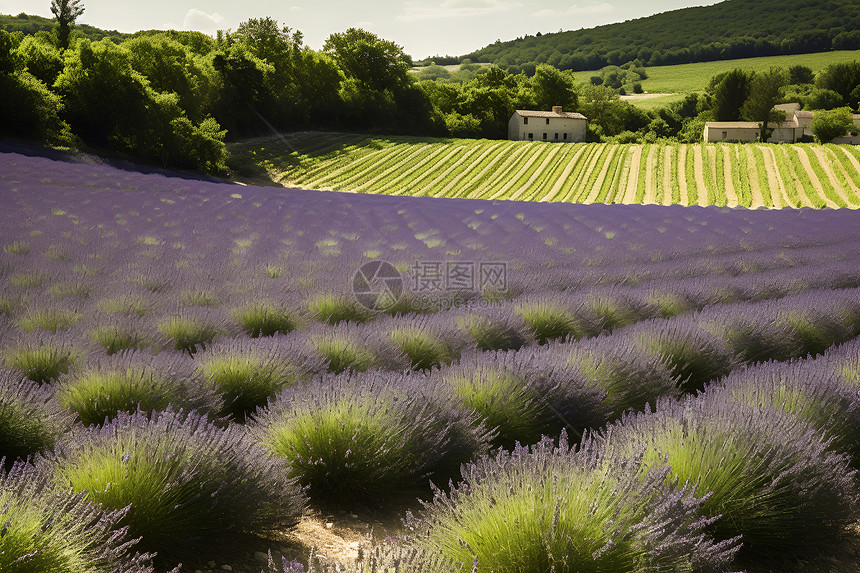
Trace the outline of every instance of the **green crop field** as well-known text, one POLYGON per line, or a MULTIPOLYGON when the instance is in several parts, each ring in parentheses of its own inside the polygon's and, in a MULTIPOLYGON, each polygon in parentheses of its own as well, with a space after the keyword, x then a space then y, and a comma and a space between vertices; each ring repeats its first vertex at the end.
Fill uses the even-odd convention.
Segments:
MULTIPOLYGON (((860 59, 860 50, 853 51, 840 51, 806 54, 752 58, 694 63, 668 66, 658 66, 645 68, 649 77, 642 82, 643 90, 652 93, 688 93, 706 90, 711 78, 717 74, 739 68, 746 70, 759 71, 775 66, 788 68, 793 65, 804 65, 816 72, 832 64, 860 59)), ((582 71, 573 74, 577 81, 588 82, 594 71, 582 71)))
POLYGON ((860 208, 860 150, 850 146, 799 144, 795 145, 757 144, 555 144, 493 140, 440 139, 407 137, 374 137, 358 135, 306 132, 243 142, 232 145, 233 165, 241 181, 313 189, 397 195, 588 203, 615 203, 705 205, 756 207, 860 208))

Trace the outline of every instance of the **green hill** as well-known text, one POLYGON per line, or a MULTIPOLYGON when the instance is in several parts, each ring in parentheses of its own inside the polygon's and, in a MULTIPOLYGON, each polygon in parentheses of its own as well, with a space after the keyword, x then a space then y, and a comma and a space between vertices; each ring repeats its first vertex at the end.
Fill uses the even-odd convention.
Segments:
MULTIPOLYGON (((10 33, 20 31, 29 36, 41 31, 46 31, 50 32, 55 27, 55 20, 38 16, 22 13, 16 16, 0 14, 0 29, 4 30, 10 33)), ((112 41, 119 42, 131 35, 115 31, 107 31, 85 24, 77 23, 74 27, 75 31, 92 40, 99 40, 105 37, 109 37, 112 41)))
MULTIPOLYGON (((553 33, 496 43, 456 59, 493 63, 516 73, 520 71, 532 72, 537 63, 548 63, 561 69, 582 70, 595 70, 608 65, 618 65, 638 59, 652 66, 753 57, 820 52, 834 49, 849 50, 860 48, 860 4, 855 0, 728 0, 715 5, 675 10, 640 19, 583 30, 553 33)), ((455 63, 444 61, 436 57, 436 63, 455 63)))

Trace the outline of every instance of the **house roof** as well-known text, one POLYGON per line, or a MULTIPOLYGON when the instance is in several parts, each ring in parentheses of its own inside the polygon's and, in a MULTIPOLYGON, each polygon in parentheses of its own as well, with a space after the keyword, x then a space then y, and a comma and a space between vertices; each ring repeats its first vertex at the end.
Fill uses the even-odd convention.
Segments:
POLYGON ((523 117, 550 118, 584 119, 588 119, 583 115, 576 112, 569 112, 555 113, 551 111, 516 110, 515 113, 523 117))
POLYGON ((813 112, 809 111, 795 111, 795 116, 799 118, 812 118, 813 116, 813 112))

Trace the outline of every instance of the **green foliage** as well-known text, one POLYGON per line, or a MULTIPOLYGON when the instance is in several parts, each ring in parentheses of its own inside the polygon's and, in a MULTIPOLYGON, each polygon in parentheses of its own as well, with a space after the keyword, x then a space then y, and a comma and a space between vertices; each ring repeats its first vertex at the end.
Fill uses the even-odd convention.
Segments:
POLYGON ((112 571, 119 573, 151 573, 150 555, 130 557, 126 554, 131 544, 126 541, 125 531, 118 523, 128 510, 108 511, 85 499, 85 493, 74 494, 56 487, 47 471, 19 463, 8 472, 0 470, 0 505, 3 509, 3 534, 0 538, 0 570, 10 573, 70 573, 112 571))
POLYGON ((295 329, 298 322, 293 312, 286 308, 266 301, 260 301, 248 304, 235 310, 233 314, 244 332, 252 338, 273 336, 277 334, 285 334, 295 329))
POLYGON ((12 463, 19 459, 23 460, 35 454, 52 449, 59 438, 70 429, 73 420, 69 415, 57 402, 51 390, 41 387, 39 383, 23 377, 17 372, 3 368, 0 372, 0 459, 5 458, 6 468, 11 467, 12 463))
POLYGON ((526 338, 521 330, 514 325, 503 320, 477 315, 464 314, 454 318, 458 329, 467 333, 475 342, 478 348, 483 351, 518 350, 526 343, 526 338))
POLYGON ((854 125, 850 108, 844 107, 828 111, 826 110, 819 110, 814 113, 812 122, 810 128, 819 143, 828 143, 837 137, 843 136, 854 129, 854 125))
POLYGON ((740 69, 736 69, 721 76, 715 76, 712 81, 713 88, 712 99, 712 111, 715 121, 737 121, 740 117, 741 109, 750 95, 752 74, 740 69))
POLYGON ((158 331, 163 335, 173 341, 174 348, 192 355, 213 341, 220 332, 219 326, 205 320, 184 316, 172 316, 164 319, 158 323, 158 331))
POLYGON ((576 339, 597 334, 599 328, 586 317, 575 314, 565 306, 552 303, 534 302, 518 304, 515 308, 516 312, 520 315, 537 340, 539 344, 545 344, 550 340, 576 339))
POLYGON ((86 492, 87 499, 112 509, 131 507, 121 523, 128 526, 130 537, 141 537, 137 547, 158 553, 158 562, 163 567, 198 555, 202 548, 210 550, 243 534, 263 534, 288 528, 298 522, 305 501, 301 491, 286 477, 282 464, 271 459, 238 428, 218 429, 200 415, 164 412, 151 420, 142 414, 120 414, 117 419, 102 428, 91 427, 46 462, 58 482, 76 492, 86 492))
POLYGON ((63 330, 68 328, 75 324, 82 316, 77 312, 58 309, 42 309, 28 313, 20 319, 19 326, 26 332, 32 332, 37 329, 48 332, 55 333, 59 330, 63 330))
POLYGON ((807 66, 797 64, 789 67, 789 83, 794 85, 805 84, 811 84, 814 82, 815 78, 813 70, 807 66))
POLYGON ((287 390, 258 415, 249 427, 250 433, 277 457, 283 459, 292 475, 309 488, 308 493, 314 503, 336 507, 367 507, 399 503, 417 493, 428 491, 428 480, 443 484, 455 476, 460 465, 487 451, 487 436, 485 430, 473 428, 474 416, 424 391, 415 381, 374 374, 343 376, 320 380, 295 391, 287 390))
POLYGON ((816 87, 833 91, 839 94, 842 98, 842 104, 857 110, 860 99, 860 91, 857 90, 860 85, 860 60, 856 60, 849 62, 831 64, 816 77, 816 87))
POLYGON ((458 354, 456 349, 451 347, 446 340, 432 331, 411 327, 397 327, 391 330, 389 337, 393 345, 403 353, 410 360, 413 370, 427 370, 445 364, 449 364, 456 359, 458 354))
POLYGON ((52 0, 51 5, 51 10, 58 24, 57 36, 60 50, 64 50, 69 47, 69 37, 71 32, 71 28, 74 24, 77 18, 81 16, 85 10, 81 0, 52 0))
POLYGON ((759 72, 754 75, 751 82, 749 96, 744 103, 741 112, 742 118, 759 123, 760 137, 760 142, 766 142, 772 132, 768 125, 785 121, 785 112, 772 109, 780 100, 785 87, 788 82, 788 74, 783 68, 773 67, 765 72, 759 72))
POLYGON ((52 45, 33 36, 26 36, 17 47, 15 55, 20 66, 42 82, 47 86, 52 86, 63 69, 64 64, 61 52, 52 45))
POLYGON ((560 69, 595 70, 611 65, 619 66, 637 59, 649 66, 723 60, 780 54, 793 55, 827 51, 831 49, 855 49, 855 32, 860 26, 860 10, 852 0, 828 0, 810 3, 803 0, 766 0, 750 4, 744 0, 731 0, 714 5, 674 10, 643 18, 593 28, 524 37, 509 41, 495 43, 463 56, 477 62, 487 62, 506 67, 512 73, 523 71, 530 74, 539 63, 548 63, 560 69), (774 14, 791 14, 791 19, 781 21, 779 26, 774 26, 774 14))
POLYGON ((356 372, 365 372, 377 362, 373 350, 350 336, 333 334, 314 336, 311 343, 319 354, 326 361, 328 370, 336 374, 349 370, 356 372))
POLYGON ((24 373, 30 380, 40 383, 46 383, 57 380, 61 375, 67 373, 72 365, 80 360, 79 352, 72 348, 48 342, 31 341, 4 351, 5 362, 8 367, 16 369, 24 373))
POLYGON ((536 109, 549 110, 554 106, 562 106, 572 111, 577 108, 578 98, 575 86, 570 76, 549 65, 539 65, 530 81, 533 96, 536 109))
POLYGON ((330 294, 319 294, 312 297, 308 302, 308 308, 318 321, 331 324, 335 324, 348 321, 356 323, 366 322, 372 318, 371 312, 361 306, 351 297, 344 295, 330 294))
POLYGON ((390 41, 384 40, 372 33, 361 29, 351 28, 344 32, 330 35, 324 45, 324 50, 333 56, 347 77, 354 78, 367 89, 379 92, 387 90, 395 91, 409 83, 408 71, 412 64, 411 59, 403 51, 401 47, 390 41))

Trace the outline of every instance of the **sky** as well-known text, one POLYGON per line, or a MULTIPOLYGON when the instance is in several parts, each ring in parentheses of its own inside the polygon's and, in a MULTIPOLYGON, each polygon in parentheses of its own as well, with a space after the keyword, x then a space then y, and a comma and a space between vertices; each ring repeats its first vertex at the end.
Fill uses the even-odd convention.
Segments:
MULTIPOLYGON (((329 35, 353 27, 361 27, 402 46, 406 53, 417 59, 438 55, 463 55, 499 40, 509 40, 529 34, 574 30, 633 19, 680 8, 716 4, 717 0, 384 0, 368 2, 343 0, 140 0, 83 0, 86 11, 78 21, 104 29, 131 32, 148 29, 180 29, 201 31, 213 35, 219 29, 235 29, 243 20, 268 16, 304 34, 306 45, 319 50, 329 35)), ((22 12, 51 17, 50 0, 0 0, 0 13, 17 15, 22 12)))

